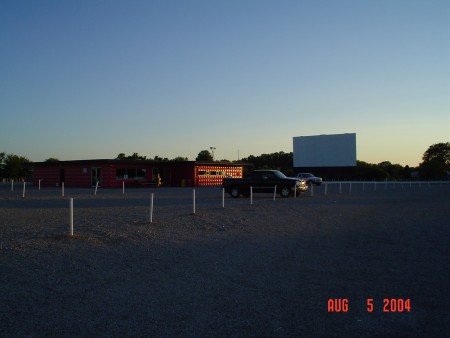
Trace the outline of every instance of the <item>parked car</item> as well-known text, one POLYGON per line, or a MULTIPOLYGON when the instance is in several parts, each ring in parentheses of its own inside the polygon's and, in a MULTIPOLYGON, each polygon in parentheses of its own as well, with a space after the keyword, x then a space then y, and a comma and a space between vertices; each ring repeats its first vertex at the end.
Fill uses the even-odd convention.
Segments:
POLYGON ((314 176, 312 173, 298 173, 297 176, 297 178, 304 179, 307 183, 308 184, 314 184, 318 186, 321 185, 322 181, 322 179, 323 178, 314 176))
POLYGON ((280 194, 283 197, 288 197, 293 195, 295 189, 298 194, 307 191, 308 187, 306 182, 304 179, 287 177, 281 172, 277 170, 254 170, 248 178, 224 178, 222 186, 229 195, 235 199, 241 195, 248 196, 250 195, 250 187, 253 187, 253 193, 264 193, 273 192, 276 185, 276 192, 280 194))

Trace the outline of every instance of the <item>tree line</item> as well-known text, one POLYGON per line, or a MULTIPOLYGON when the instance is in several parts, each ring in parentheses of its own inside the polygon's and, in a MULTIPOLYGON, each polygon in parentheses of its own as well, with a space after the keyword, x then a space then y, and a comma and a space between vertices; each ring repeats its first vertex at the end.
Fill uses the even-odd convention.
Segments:
MULTIPOLYGON (((427 180, 440 179, 448 179, 450 170, 450 142, 444 142, 430 145, 423 155, 422 160, 419 166, 415 168, 398 164, 394 164, 388 161, 384 161, 377 164, 373 164, 362 161, 358 161, 354 172, 354 179, 363 180, 407 180, 419 178, 427 180)), ((242 158, 239 162, 252 164, 252 169, 276 169, 281 171, 288 176, 292 176, 295 174, 293 166, 293 153, 280 151, 268 154, 262 154, 258 156, 251 155, 245 158, 242 158)), ((13 179, 18 180, 22 179, 27 180, 31 179, 32 162, 26 157, 13 154, 7 154, 1 151, 0 156, 0 180, 7 180, 13 179)), ((156 156, 152 159, 135 153, 128 155, 121 153, 115 159, 120 160, 172 161, 188 161, 187 157, 179 156, 169 160, 167 157, 156 156)), ((196 158, 196 161, 215 162, 211 153, 207 150, 201 150, 196 158)), ((56 158, 51 157, 44 161, 49 162, 55 162, 60 161, 56 158)), ((224 159, 216 162, 232 162, 224 159)))

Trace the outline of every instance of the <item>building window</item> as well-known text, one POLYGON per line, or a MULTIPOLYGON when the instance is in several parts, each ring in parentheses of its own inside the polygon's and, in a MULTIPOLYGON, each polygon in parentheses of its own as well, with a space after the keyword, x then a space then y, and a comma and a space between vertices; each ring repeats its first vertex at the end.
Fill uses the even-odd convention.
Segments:
POLYGON ((116 171, 116 179, 119 180, 126 180, 130 179, 139 180, 145 179, 146 173, 146 169, 140 168, 117 168, 116 171))

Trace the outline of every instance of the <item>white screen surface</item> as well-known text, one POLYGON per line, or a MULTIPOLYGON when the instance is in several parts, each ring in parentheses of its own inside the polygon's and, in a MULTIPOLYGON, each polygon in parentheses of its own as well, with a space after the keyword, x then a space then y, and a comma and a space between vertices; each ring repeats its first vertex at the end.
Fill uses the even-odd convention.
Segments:
POLYGON ((350 133, 346 134, 323 135, 311 136, 301 136, 293 138, 293 147, 294 167, 333 167, 356 166, 356 133, 350 133))

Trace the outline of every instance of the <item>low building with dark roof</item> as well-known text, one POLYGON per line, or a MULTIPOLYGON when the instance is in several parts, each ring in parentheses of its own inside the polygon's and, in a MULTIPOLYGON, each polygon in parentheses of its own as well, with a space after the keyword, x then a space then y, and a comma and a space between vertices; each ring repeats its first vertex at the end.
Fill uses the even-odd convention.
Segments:
POLYGON ((106 188, 120 188, 124 184, 128 187, 161 186, 173 187, 188 186, 220 186, 224 177, 243 178, 244 168, 251 165, 244 163, 215 162, 181 161, 122 160, 114 159, 95 159, 89 160, 33 162, 32 179, 34 185, 38 185, 40 180, 41 186, 54 186, 63 183, 67 187, 87 187, 98 186, 106 188))

